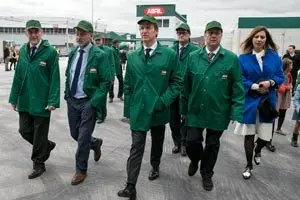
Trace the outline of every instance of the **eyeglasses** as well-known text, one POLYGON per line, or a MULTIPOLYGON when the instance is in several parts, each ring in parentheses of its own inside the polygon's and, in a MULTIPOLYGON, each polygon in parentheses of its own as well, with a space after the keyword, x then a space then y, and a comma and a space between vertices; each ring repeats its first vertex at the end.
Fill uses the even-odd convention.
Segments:
POLYGON ((189 32, 187 31, 177 31, 177 33, 176 31, 177 35, 185 35, 189 32))

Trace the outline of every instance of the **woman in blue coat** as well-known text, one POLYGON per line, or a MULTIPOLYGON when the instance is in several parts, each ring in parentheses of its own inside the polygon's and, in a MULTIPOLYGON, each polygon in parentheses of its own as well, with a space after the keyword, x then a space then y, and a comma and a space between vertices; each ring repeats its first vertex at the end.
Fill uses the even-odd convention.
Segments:
POLYGON ((245 102, 244 107, 243 120, 236 126, 235 133, 245 135, 244 146, 246 154, 247 164, 246 168, 242 175, 245 179, 249 179, 252 175, 253 163, 252 165, 253 153, 254 150, 254 161, 259 166, 261 157, 261 150, 272 137, 272 120, 266 120, 259 114, 258 107, 264 98, 269 98, 271 105, 275 109, 276 99, 276 95, 275 88, 276 88, 283 83, 284 79, 281 60, 277 52, 277 47, 272 38, 269 32, 265 27, 260 26, 253 29, 249 36, 247 38, 242 44, 243 54, 239 57, 245 89, 245 102), (255 148, 254 138, 256 134, 258 138, 256 142, 257 144, 255 148))

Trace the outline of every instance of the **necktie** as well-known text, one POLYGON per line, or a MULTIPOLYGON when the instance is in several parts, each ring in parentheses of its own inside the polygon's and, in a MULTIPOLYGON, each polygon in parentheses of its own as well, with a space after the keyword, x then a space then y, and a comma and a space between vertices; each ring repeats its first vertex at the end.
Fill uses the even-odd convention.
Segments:
POLYGON ((145 53, 146 62, 148 60, 150 56, 150 52, 152 49, 151 48, 147 48, 146 51, 146 55, 145 53))
POLYGON ((181 61, 185 48, 186 47, 181 47, 179 51, 179 58, 181 61))
POLYGON ((32 46, 30 50, 30 56, 32 59, 34 55, 36 50, 36 46, 32 46))
POLYGON ((81 69, 81 68, 83 57, 84 50, 81 49, 80 51, 79 49, 80 55, 76 65, 76 68, 72 83, 71 89, 71 93, 72 97, 76 94, 78 82, 79 77, 81 69))
POLYGON ((208 55, 208 60, 211 61, 212 61, 212 57, 213 58, 215 54, 212 52, 211 51, 208 55))

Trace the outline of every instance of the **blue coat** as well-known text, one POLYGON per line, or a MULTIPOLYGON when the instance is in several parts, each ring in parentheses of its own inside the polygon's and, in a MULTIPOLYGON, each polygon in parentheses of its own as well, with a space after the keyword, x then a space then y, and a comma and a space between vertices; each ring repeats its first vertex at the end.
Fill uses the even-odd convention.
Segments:
MULTIPOLYGON (((271 49, 267 49, 263 58, 263 73, 261 70, 255 55, 251 53, 244 54, 239 56, 240 64, 242 69, 242 73, 245 91, 245 100, 243 118, 241 123, 250 124, 256 124, 256 118, 258 110, 257 108, 262 98, 270 97, 271 103, 275 109, 276 101, 276 93, 275 89, 282 84, 284 80, 284 76, 282 66, 282 62, 277 52, 276 52, 271 49), (261 81, 265 81, 266 80, 271 80, 275 81, 274 87, 271 87, 268 94, 262 95, 256 95, 254 91, 251 88, 252 84, 257 83, 261 81)), ((261 117, 259 122, 265 122, 261 117)))

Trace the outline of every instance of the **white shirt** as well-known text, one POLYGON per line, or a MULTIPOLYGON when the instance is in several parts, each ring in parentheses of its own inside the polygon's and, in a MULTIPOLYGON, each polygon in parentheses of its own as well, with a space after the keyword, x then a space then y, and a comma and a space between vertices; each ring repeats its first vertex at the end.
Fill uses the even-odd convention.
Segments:
POLYGON ((36 47, 34 54, 35 54, 40 45, 42 41, 42 38, 37 45, 34 45, 30 43, 29 46, 30 44, 30 56, 33 56, 31 55, 32 51, 31 53, 32 47, 36 47))
POLYGON ((151 51, 149 52, 150 56, 152 55, 154 51, 157 47, 158 44, 157 41, 150 47, 146 47, 144 44, 144 52, 146 55, 146 49, 151 48, 151 51))
MULTIPOLYGON (((263 50, 260 52, 255 52, 253 49, 252 53, 257 56, 256 57, 256 58, 260 67, 261 71, 263 72, 263 62, 262 58, 265 54, 265 50, 263 50)), ((255 83, 253 85, 252 83, 251 89, 253 90, 257 90, 259 89, 259 85, 255 83)))
MULTIPOLYGON (((212 51, 213 54, 214 52, 214 55, 211 60, 212 60, 216 57, 215 56, 218 52, 220 48, 220 45, 216 50, 212 51)), ((208 50, 207 46, 205 47, 207 54, 211 53, 211 51, 208 50)))

